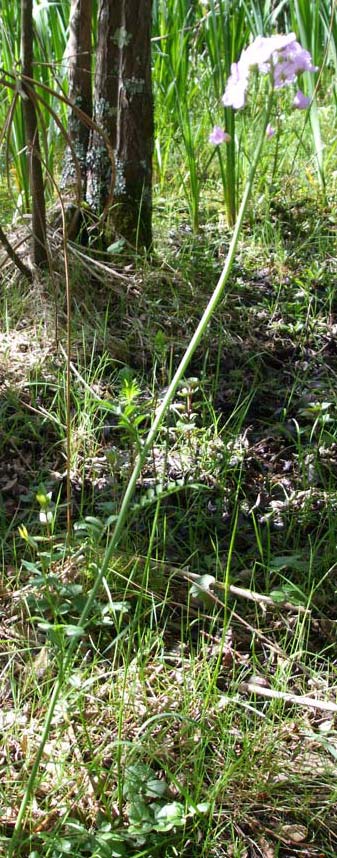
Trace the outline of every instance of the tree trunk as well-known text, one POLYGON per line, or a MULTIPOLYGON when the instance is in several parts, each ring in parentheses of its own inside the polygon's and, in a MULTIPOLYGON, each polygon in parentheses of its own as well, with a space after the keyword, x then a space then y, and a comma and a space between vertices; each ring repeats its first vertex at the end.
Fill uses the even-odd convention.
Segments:
MULTIPOLYGON (((118 88, 118 63, 119 59, 118 42, 120 15, 120 4, 113 0, 99 0, 97 31, 96 66, 95 71, 93 109, 93 118, 96 124, 103 129, 111 144, 111 149, 115 150, 116 138, 117 106, 118 88)), ((87 201, 94 211, 100 216, 112 200, 113 178, 113 163, 102 137, 97 131, 90 131, 90 140, 87 158, 87 201)))
MULTIPOLYGON (((29 176, 32 201, 33 260, 36 265, 43 268, 48 262, 46 235, 46 214, 43 178, 37 121, 32 85, 27 83, 23 80, 22 86, 23 92, 23 111, 25 127, 25 135, 29 164, 29 176)), ((29 78, 33 78, 33 33, 32 0, 21 0, 21 52, 22 74, 29 78)))
POLYGON ((92 133, 88 157, 87 200, 99 214, 111 204, 111 214, 114 229, 135 246, 150 248, 152 241, 152 160, 153 138, 153 110, 151 84, 151 0, 100 0, 99 9, 94 105, 94 119, 108 134, 115 153, 115 173, 113 177, 110 159, 102 140, 92 133))
POLYGON ((119 78, 116 153, 116 173, 113 202, 114 206, 113 219, 116 230, 137 246, 149 248, 152 242, 152 161, 153 139, 153 111, 151 81, 151 0, 122 0, 122 9, 119 78))
MULTIPOLYGON (((69 27, 69 35, 66 58, 69 84, 68 93, 69 99, 79 108, 91 118, 92 114, 91 48, 92 18, 92 0, 71 0, 69 27)), ((77 159, 81 177, 81 192, 85 195, 86 185, 86 163, 89 138, 89 128, 79 119, 78 114, 70 108, 68 119, 68 133, 77 159)), ((71 150, 68 146, 66 151, 61 183, 63 188, 72 189, 77 182, 78 173, 71 150)))

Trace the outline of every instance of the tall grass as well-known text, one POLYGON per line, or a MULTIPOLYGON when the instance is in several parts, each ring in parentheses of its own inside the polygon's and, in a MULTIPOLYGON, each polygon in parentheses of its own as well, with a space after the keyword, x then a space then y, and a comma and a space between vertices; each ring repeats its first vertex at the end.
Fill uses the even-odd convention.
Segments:
MULTIPOLYGON (((206 59, 208 70, 208 86, 213 102, 220 104, 232 63, 236 61, 249 37, 249 29, 244 0, 211 0, 209 13, 204 17, 202 33, 206 44, 206 59)), ((223 118, 225 127, 231 138, 225 149, 225 154, 223 158, 221 147, 217 147, 227 216, 229 225, 234 225, 236 219, 237 203, 237 183, 236 179, 237 165, 237 148, 235 114, 232 108, 223 108, 223 118)))
MULTIPOLYGON (((65 78, 65 70, 62 64, 62 60, 66 44, 67 22, 69 12, 68 5, 63 2, 46 4, 34 4, 34 77, 45 84, 51 89, 57 90, 59 84, 63 87, 65 78)), ((14 180, 14 191, 16 198, 16 208, 22 212, 29 211, 29 177, 21 99, 17 97, 17 93, 7 87, 0 109, 0 120, 2 128, 8 121, 8 131, 6 139, 9 183, 14 180)), ((0 49, 1 65, 4 72, 15 73, 19 69, 21 29, 20 14, 20 4, 5 2, 2 6, 2 27, 0 33, 0 49)), ((39 116, 41 131, 42 156, 50 175, 55 171, 55 155, 59 139, 58 130, 50 115, 50 108, 56 109, 62 122, 66 120, 65 106, 45 90, 45 105, 39 105, 39 116)))
MULTIPOLYGON (((321 12, 322 4, 319 0, 313 0, 309 3, 305 0, 293 0, 291 7, 291 20, 293 28, 298 34, 302 46, 310 52, 313 62, 318 68, 322 68, 325 56, 324 35, 321 12)), ((308 73, 304 75, 307 93, 312 99, 310 111, 310 123, 312 132, 317 173, 321 189, 325 195, 324 150, 321 134, 319 111, 316 98, 314 100, 315 82, 313 76, 308 73)))
MULTIPOLYGON (((10 179, 14 177, 17 192, 20 198, 20 205, 23 211, 29 210, 29 188, 28 165, 25 150, 25 138, 22 105, 17 93, 7 89, 4 95, 1 106, 1 127, 6 128, 8 122, 9 130, 7 134, 6 145, 8 154, 7 158, 8 180, 10 187, 10 179)), ((20 57, 20 8, 18 4, 4 3, 2 11, 2 27, 0 33, 0 46, 1 64, 5 70, 11 71, 17 68, 20 57)))
POLYGON ((161 185, 167 177, 167 166, 171 154, 171 164, 174 149, 178 148, 179 153, 177 166, 185 194, 193 229, 198 230, 199 218, 200 180, 198 142, 200 138, 200 122, 195 123, 195 111, 192 106, 198 95, 200 100, 201 87, 197 69, 194 65, 195 56, 194 51, 196 27, 195 11, 188 0, 174 0, 170 3, 162 3, 158 0, 154 3, 153 14, 153 74, 156 98, 157 114, 155 149, 158 175, 161 185))
MULTIPOLYGON (((311 52, 314 61, 321 69, 325 57, 337 69, 337 11, 332 0, 250 0, 215 0, 192 2, 186 0, 153 0, 153 74, 156 108, 155 166, 161 189, 178 174, 187 205, 192 229, 197 230, 199 226, 204 181, 208 171, 209 151, 207 140, 213 124, 224 125, 231 137, 231 143, 216 150, 228 224, 234 224, 236 215, 238 190, 244 179, 242 151, 242 124, 240 115, 235 121, 232 109, 222 109, 221 98, 232 62, 237 59, 244 45, 257 34, 294 29, 304 46, 311 52)), ((69 3, 61 0, 54 3, 34 3, 35 36, 35 72, 40 81, 55 89, 59 83, 66 90, 66 75, 62 60, 66 44, 69 3)), ((1 126, 5 123, 6 112, 11 121, 11 130, 8 136, 9 156, 9 174, 19 195, 19 206, 23 211, 29 209, 28 177, 21 104, 9 90, 2 100, 0 108, 1 126)), ((7 1, 3 3, 0 39, 1 64, 3 68, 13 72, 19 59, 20 37, 19 5, 7 1)), ((49 172, 53 174, 55 166, 55 155, 60 145, 58 128, 48 112, 50 107, 56 110, 62 122, 66 123, 66 107, 45 91, 46 106, 40 105, 43 157, 49 172)), ((314 101, 309 114, 319 183, 324 191, 324 148, 320 127, 319 108, 314 101)), ((311 75, 307 75, 305 87, 309 95, 313 94, 315 84, 311 75)), ((97 4, 93 5, 93 36, 95 40, 97 4)))
MULTIPOLYGON (((216 149, 222 183, 227 221, 231 226, 235 221, 239 189, 244 179, 246 155, 242 155, 249 145, 241 116, 235 117, 231 108, 222 109, 221 100, 232 62, 237 60, 243 48, 254 36, 294 30, 302 44, 311 54, 315 64, 322 70, 327 53, 332 62, 336 63, 337 28, 336 13, 330 0, 281 0, 276 4, 269 0, 211 0, 208 4, 201 2, 192 5, 185 0, 173 0, 169 4, 156 0, 153 14, 154 54, 154 80, 157 108, 156 159, 158 176, 162 187, 177 171, 176 151, 180 151, 178 169, 181 176, 193 228, 198 229, 202 196, 203 161, 206 141, 213 123, 224 126, 231 137, 230 143, 216 149)), ((324 165, 324 148, 320 127, 320 109, 313 97, 315 89, 315 78, 307 73, 303 86, 313 100, 309 115, 315 160, 319 182, 323 191, 325 186, 324 165)))
POLYGON ((189 177, 183 181, 193 228, 198 229, 201 186, 203 145, 214 123, 224 124, 231 138, 223 156, 219 148, 218 153, 228 222, 233 225, 235 221, 237 202, 235 117, 233 110, 221 108, 221 99, 232 62, 236 59, 249 36, 249 30, 244 0, 210 0, 210 4, 197 3, 194 9, 187 0, 174 0, 168 4, 157 1, 154 5, 154 78, 157 106, 157 128, 156 147, 157 165, 161 182, 167 172, 169 151, 178 145, 185 163, 185 174, 189 177))
MULTIPOLYGON (((63 89, 66 84, 66 68, 63 63, 63 57, 66 45, 68 16, 68 4, 60 3, 52 3, 47 6, 44 4, 35 6, 34 16, 35 32, 35 64, 39 80, 52 90, 58 90, 59 86, 63 89)), ((40 107, 41 122, 46 130, 44 155, 49 174, 55 175, 57 151, 59 147, 59 131, 50 114, 50 109, 56 111, 62 123, 66 128, 67 116, 66 105, 45 89, 44 96, 45 106, 40 107)), ((49 190, 53 191, 52 185, 49 190)))

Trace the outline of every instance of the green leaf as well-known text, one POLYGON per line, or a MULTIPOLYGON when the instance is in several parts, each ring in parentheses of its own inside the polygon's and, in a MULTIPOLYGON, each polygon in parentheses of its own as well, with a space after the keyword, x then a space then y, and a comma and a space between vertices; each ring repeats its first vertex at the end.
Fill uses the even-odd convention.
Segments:
POLYGON ((68 624, 54 623, 54 624, 46 621, 38 623, 38 627, 42 630, 49 633, 54 634, 64 634, 70 637, 78 636, 79 637, 83 635, 85 631, 83 627, 75 625, 68 624))
POLYGON ((297 569, 302 568, 303 559, 301 554, 294 554, 294 555, 274 556, 270 562, 270 570, 280 569, 285 568, 293 568, 297 569))
POLYGON ((168 831, 175 827, 182 827, 185 823, 185 813, 183 805, 178 802, 171 802, 155 810, 155 819, 154 830, 163 832, 168 831))
POLYGON ((205 814, 209 812, 210 808, 210 803, 208 802, 201 802, 196 805, 196 809, 198 813, 203 814, 205 814))
POLYGON ((108 253, 113 254, 117 254, 123 251, 125 247, 126 241, 125 243, 125 239, 119 239, 108 246, 107 251, 108 253))
POLYGON ((98 858, 120 858, 128 854, 127 846, 124 837, 111 830, 111 825, 107 824, 102 826, 92 839, 92 845, 97 849, 98 845, 100 850, 94 853, 98 858))
POLYGON ((104 606, 102 610, 103 615, 112 612, 128 613, 130 606, 129 602, 125 601, 114 601, 104 606))
POLYGON ((298 605, 305 605, 306 601, 305 595, 301 591, 299 588, 290 584, 286 584, 270 592, 270 596, 275 603, 289 602, 295 606, 298 605))
POLYGON ((272 600, 276 603, 281 603, 285 601, 285 597, 284 593, 282 589, 277 589, 279 590, 274 590, 270 592, 270 596, 272 600))
POLYGON ((216 580, 214 576, 207 574, 196 577, 190 589, 190 594, 191 598, 201 598, 206 600, 210 598, 212 594, 211 589, 214 584, 216 580))
POLYGON ((34 563, 27 561, 24 558, 22 561, 22 565, 26 570, 40 575, 41 571, 38 566, 34 563))
POLYGON ((68 625, 64 625, 64 630, 65 634, 69 637, 79 637, 83 635, 85 631, 83 627, 77 625, 67 624, 68 625))
POLYGON ((149 797, 158 798, 162 797, 165 793, 167 789, 167 784, 164 780, 160 780, 157 778, 153 778, 148 780, 147 780, 145 788, 145 795, 149 797))
POLYGON ((153 826, 153 814, 149 805, 142 799, 138 797, 137 801, 133 801, 130 803, 128 813, 130 825, 144 832, 144 830, 150 831, 153 826))

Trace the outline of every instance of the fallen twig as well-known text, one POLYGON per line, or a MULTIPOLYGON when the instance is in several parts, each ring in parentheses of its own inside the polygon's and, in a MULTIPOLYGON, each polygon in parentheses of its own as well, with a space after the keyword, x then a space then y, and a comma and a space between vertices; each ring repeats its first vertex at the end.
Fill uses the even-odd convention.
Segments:
MULTIPOLYGON (((246 599, 255 603, 268 606, 268 607, 295 611, 299 613, 303 613, 310 614, 310 610, 305 606, 296 604, 296 605, 286 601, 276 601, 271 597, 246 588, 242 588, 235 585, 231 585, 227 586, 214 578, 211 586, 219 590, 226 591, 235 596, 246 599)), ((179 570, 174 574, 181 574, 185 579, 198 586, 198 582, 201 576, 184 570, 179 570)), ((212 590, 211 588, 207 590, 208 595, 212 598, 212 590)))
POLYGON ((337 713, 337 704, 331 702, 315 699, 305 695, 296 695, 291 693, 279 691, 266 687, 252 681, 241 683, 240 690, 270 699, 276 699, 296 705, 310 707, 308 708, 337 713))

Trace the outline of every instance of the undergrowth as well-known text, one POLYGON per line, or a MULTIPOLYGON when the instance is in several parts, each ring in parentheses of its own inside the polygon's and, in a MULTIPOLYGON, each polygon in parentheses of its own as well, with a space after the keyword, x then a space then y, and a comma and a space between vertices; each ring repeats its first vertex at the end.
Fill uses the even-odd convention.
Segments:
POLYGON ((176 395, 139 480, 124 534, 83 629, 77 628, 83 605, 94 583, 133 462, 222 263, 227 237, 215 219, 195 237, 178 222, 164 240, 165 253, 146 263, 116 255, 114 270, 83 293, 83 268, 74 266, 71 419, 72 545, 66 544, 64 299, 61 267, 52 285, 46 280, 32 291, 9 276, 2 289, 0 462, 2 562, 1 716, 2 754, 0 854, 7 855, 17 812, 39 742, 46 708, 57 675, 62 675, 67 641, 76 634, 81 640, 66 675, 17 853, 24 858, 75 856, 247 856, 334 855, 336 851, 335 610, 336 492, 336 308, 333 210, 300 195, 298 200, 274 200, 266 217, 247 224, 228 291, 176 395))
MULTIPOLYGON (((72 533, 67 539, 66 312, 63 242, 55 212, 50 208, 48 238, 54 270, 27 285, 1 250, 0 401, 0 543, 1 547, 0 724, 0 856, 15 858, 156 858, 275 858, 335 856, 337 849, 336 784, 336 575, 337 442, 336 385, 337 361, 335 107, 336 15, 328 2, 255 2, 153 3, 153 75, 156 106, 154 230, 156 247, 149 258, 136 254, 117 236, 105 254, 69 241, 72 313, 70 474, 72 533), (78 620, 95 585, 133 467, 179 362, 224 266, 237 204, 250 166, 260 120, 261 92, 256 84, 253 101, 236 119, 219 104, 231 59, 236 59, 251 35, 298 27, 322 74, 310 115, 290 110, 292 95, 285 94, 275 119, 276 134, 264 147, 253 196, 226 292, 181 382, 140 474, 122 536, 82 627, 78 620), (40 748, 48 706, 58 681, 61 689, 32 792, 29 779, 40 748), (232 149, 210 151, 208 137, 214 122, 231 122, 232 149), (19 841, 12 836, 26 789, 27 806, 19 841), (78 642, 69 660, 69 640, 78 642)), ((16 113, 10 143, 7 168, 21 195, 0 188, 3 221, 16 220, 6 231, 23 260, 30 252, 27 220, 21 216, 28 206, 27 162, 20 111, 16 113)), ((68 4, 40 4, 35 23, 40 45, 35 58, 44 81, 62 78, 68 4)), ((17 9, 7 3, 2 39, 5 66, 11 70, 18 48, 17 9)), ((60 157, 59 131, 51 125, 47 159, 51 176, 60 157)))

